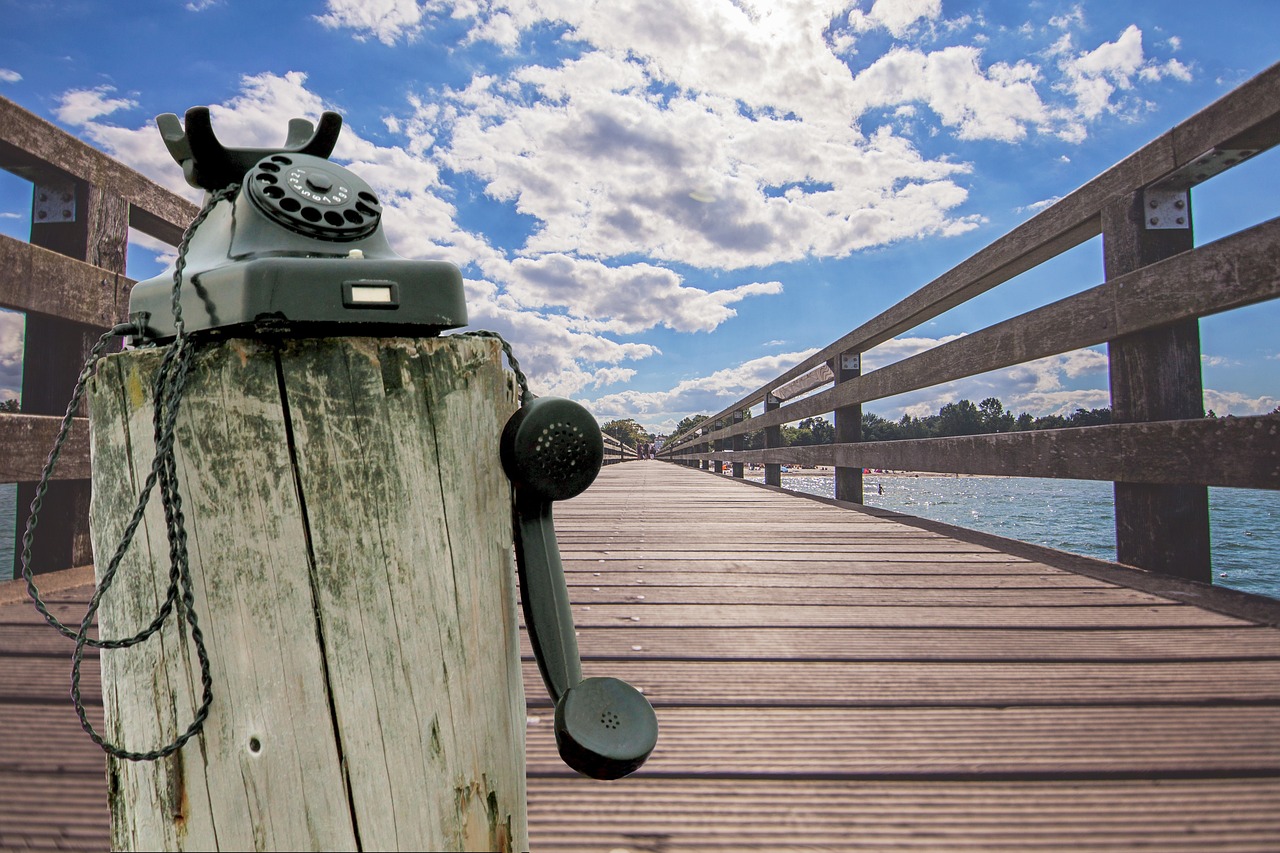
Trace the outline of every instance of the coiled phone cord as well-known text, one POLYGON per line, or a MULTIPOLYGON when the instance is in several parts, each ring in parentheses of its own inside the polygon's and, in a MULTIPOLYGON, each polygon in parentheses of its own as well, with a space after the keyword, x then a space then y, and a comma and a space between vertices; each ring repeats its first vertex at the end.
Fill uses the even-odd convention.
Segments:
POLYGON ((176 421, 190 365, 191 345, 183 322, 180 300, 181 284, 190 238, 218 202, 233 197, 238 184, 212 193, 181 238, 173 275, 172 307, 176 337, 165 354, 154 381, 153 431, 156 449, 150 471, 138 495, 134 512, 108 565, 96 587, 80 626, 74 631, 52 615, 34 583, 31 567, 31 551, 40 510, 57 462, 71 428, 73 418, 104 349, 112 338, 128 335, 143 336, 144 320, 115 326, 99 338, 85 362, 38 483, 22 541, 21 568, 33 604, 49 624, 76 643, 72 666, 71 693, 79 721, 90 738, 114 758, 150 762, 174 753, 202 730, 213 698, 209 659, 196 615, 174 451, 176 421), (80 690, 80 677, 85 647, 116 650, 139 644, 155 634, 175 609, 188 626, 200 665, 202 700, 189 727, 170 744, 148 752, 133 752, 107 742, 89 722, 80 690), (169 585, 166 598, 150 625, 129 638, 94 640, 87 636, 102 599, 114 581, 119 566, 141 522, 153 489, 158 482, 165 515, 170 555, 169 585))

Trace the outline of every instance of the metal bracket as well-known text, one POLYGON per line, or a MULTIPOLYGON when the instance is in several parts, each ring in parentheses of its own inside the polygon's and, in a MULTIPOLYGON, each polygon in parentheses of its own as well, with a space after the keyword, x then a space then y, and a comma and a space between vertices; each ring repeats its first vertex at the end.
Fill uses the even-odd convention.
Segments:
POLYGON ((1190 218, 1188 210, 1188 193, 1184 190, 1168 190, 1149 187, 1143 193, 1145 227, 1149 230, 1184 229, 1190 228, 1190 218))
POLYGON ((32 224, 68 223, 76 220, 76 203, 75 182, 70 179, 35 184, 33 193, 32 224))
POLYGON ((854 352, 840 354, 840 366, 842 371, 860 371, 860 353, 854 352))
POLYGON ((1258 153, 1258 149, 1222 149, 1212 148, 1152 184, 1150 188, 1163 191, 1175 191, 1186 190, 1234 166, 1258 153))

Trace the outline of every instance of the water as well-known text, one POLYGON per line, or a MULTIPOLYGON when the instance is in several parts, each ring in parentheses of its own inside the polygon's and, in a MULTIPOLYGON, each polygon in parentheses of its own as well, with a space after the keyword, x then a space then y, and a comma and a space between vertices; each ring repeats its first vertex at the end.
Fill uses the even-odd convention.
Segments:
MULTIPOLYGON (((1111 482, 1025 478, 890 475, 864 474, 865 504, 1097 558, 1115 560, 1113 489, 1111 482)), ((1210 487, 1209 492, 1211 527, 1211 548, 1215 584, 1280 599, 1280 493, 1272 491, 1210 487)), ((834 496, 834 477, 830 474, 785 474, 782 483, 790 489, 830 498, 834 496)), ((762 472, 748 472, 748 479, 763 480, 762 472)))

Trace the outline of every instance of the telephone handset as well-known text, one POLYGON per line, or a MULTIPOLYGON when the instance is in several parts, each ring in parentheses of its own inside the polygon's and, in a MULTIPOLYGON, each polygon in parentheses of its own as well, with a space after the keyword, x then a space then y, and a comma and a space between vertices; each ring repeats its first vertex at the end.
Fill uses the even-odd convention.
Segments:
MULTIPOLYGON (((451 262, 403 259, 391 249, 381 225, 382 205, 374 189, 352 172, 326 159, 336 144, 343 120, 336 113, 324 112, 317 127, 300 117, 290 120, 284 147, 273 149, 224 147, 214 135, 207 107, 193 107, 185 114, 185 126, 174 113, 156 117, 166 147, 193 186, 230 196, 230 204, 216 204, 189 237, 181 274, 181 305, 184 328, 189 332, 244 330, 285 334, 378 334, 393 327, 396 334, 433 334, 468 323, 461 275, 451 262)), ((166 342, 178 334, 171 308, 174 269, 136 285, 130 295, 130 317, 146 326, 138 342, 166 342)))
POLYGON ((583 678, 566 582, 553 526, 551 502, 571 498, 585 490, 594 480, 603 462, 603 442, 598 423, 584 407, 565 398, 541 397, 527 402, 508 420, 501 438, 501 460, 515 491, 514 528, 517 565, 525 623, 542 678, 555 705, 555 732, 558 750, 565 763, 582 774, 599 779, 617 779, 639 769, 656 745, 657 721, 652 706, 638 690, 623 681, 605 677, 583 678))

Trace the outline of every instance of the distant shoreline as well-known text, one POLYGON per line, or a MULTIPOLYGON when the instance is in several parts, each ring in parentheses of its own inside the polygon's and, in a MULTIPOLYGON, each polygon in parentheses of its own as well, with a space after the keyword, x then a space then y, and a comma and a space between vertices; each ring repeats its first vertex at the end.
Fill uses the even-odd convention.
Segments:
MULTIPOLYGON (((958 478, 990 477, 994 475, 972 474, 963 474, 932 472, 920 472, 873 469, 864 473, 864 477, 907 478, 935 477, 958 478)), ((781 471, 781 476, 786 477, 819 476, 834 476, 835 470, 833 466, 822 465, 809 468, 793 468, 781 471)), ((763 475, 763 468, 747 468, 745 473, 748 478, 753 474, 763 475)), ((732 470, 726 462, 725 470, 727 474, 732 470)))

